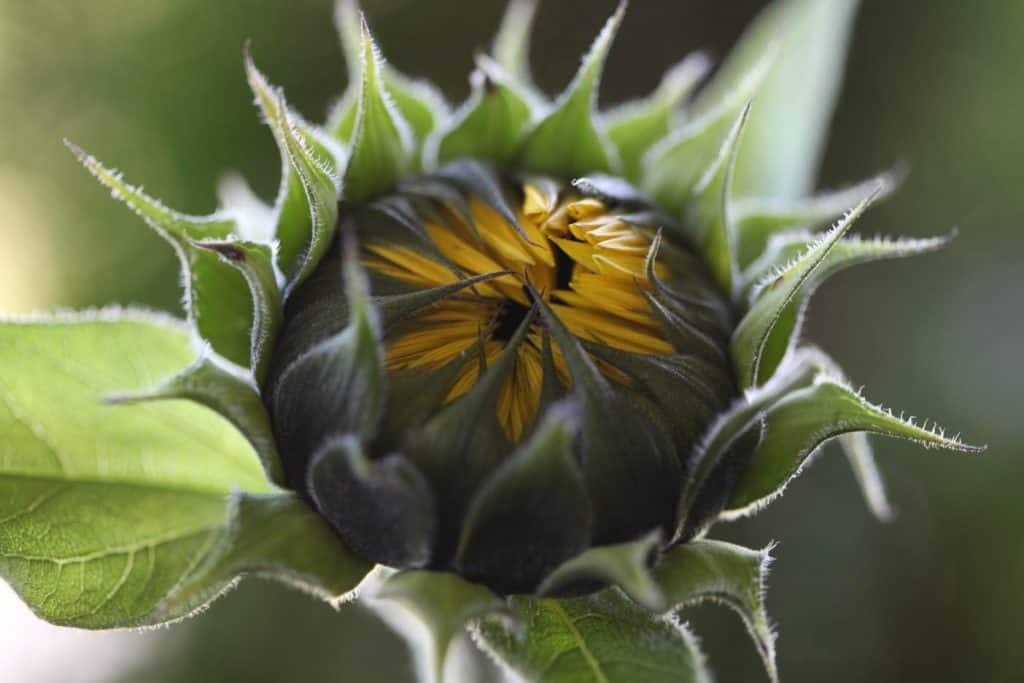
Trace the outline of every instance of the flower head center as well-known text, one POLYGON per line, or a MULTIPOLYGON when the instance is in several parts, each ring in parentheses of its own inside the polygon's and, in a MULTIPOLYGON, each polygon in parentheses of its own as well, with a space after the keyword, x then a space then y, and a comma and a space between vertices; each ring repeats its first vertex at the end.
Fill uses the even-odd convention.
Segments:
MULTIPOLYGON (((365 264, 372 272, 420 290, 441 287, 479 276, 490 277, 443 299, 386 336, 388 371, 429 371, 456 364, 460 367, 445 400, 454 401, 470 391, 486 369, 515 341, 515 358, 503 381, 497 417, 508 437, 516 442, 530 425, 539 411, 545 378, 545 349, 550 349, 550 366, 563 389, 571 380, 558 345, 550 341, 541 317, 533 313, 535 295, 541 297, 571 334, 583 341, 629 352, 651 354, 673 352, 648 301, 647 260, 651 250, 651 235, 629 222, 629 216, 597 200, 529 184, 523 187, 514 225, 480 198, 469 197, 464 210, 443 205, 432 216, 423 216, 429 249, 371 239, 365 242, 365 264)), ((597 362, 604 373, 615 380, 620 378, 613 367, 597 362)), ((658 263, 657 272, 663 275, 666 266, 658 263)))

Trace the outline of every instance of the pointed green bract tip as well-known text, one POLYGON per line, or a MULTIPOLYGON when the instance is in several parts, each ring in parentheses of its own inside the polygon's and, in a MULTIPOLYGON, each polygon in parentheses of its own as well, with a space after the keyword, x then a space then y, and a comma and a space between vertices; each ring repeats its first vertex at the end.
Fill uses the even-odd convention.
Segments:
POLYGON ((358 107, 349 160, 344 176, 344 197, 354 201, 365 200, 392 188, 400 177, 409 169, 412 153, 409 126, 394 108, 384 89, 382 78, 384 63, 374 42, 364 17, 361 24, 361 59, 362 69, 358 107))
POLYGON ((722 290, 735 296, 739 275, 737 269, 735 225, 732 210, 733 181, 737 156, 743 131, 749 118, 751 104, 747 103, 729 132, 716 159, 694 189, 694 197, 690 207, 689 223, 698 234, 698 242, 706 261, 722 290))
POLYGON ((529 62, 530 36, 538 5, 538 0, 510 0, 498 31, 493 42, 492 53, 496 61, 520 84, 527 87, 532 87, 529 62))
POLYGON ((613 40, 623 18, 628 3, 623 1, 601 31, 572 82, 556 103, 553 110, 543 118, 525 140, 520 156, 521 165, 528 170, 567 177, 599 172, 609 173, 618 169, 619 161, 615 149, 608 139, 597 114, 597 91, 601 74, 613 40))

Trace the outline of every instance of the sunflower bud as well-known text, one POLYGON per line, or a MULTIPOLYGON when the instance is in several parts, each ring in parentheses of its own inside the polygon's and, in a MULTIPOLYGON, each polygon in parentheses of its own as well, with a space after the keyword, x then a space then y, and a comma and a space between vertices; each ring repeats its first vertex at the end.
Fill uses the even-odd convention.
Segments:
MULTIPOLYGON (((707 596, 723 600, 742 614, 774 681, 773 637, 761 598, 767 554, 701 538, 716 521, 749 515, 775 499, 826 441, 838 438, 876 515, 889 510, 865 431, 960 451, 981 451, 866 401, 825 353, 800 341, 810 295, 827 277, 851 265, 924 253, 944 246, 948 239, 861 239, 850 235, 855 220, 896 185, 891 174, 839 191, 807 197, 831 108, 831 69, 806 68, 808 58, 834 62, 834 43, 848 29, 854 3, 783 0, 770 6, 699 94, 688 99, 709 68, 702 55, 680 61, 651 96, 603 113, 596 110, 598 84, 626 3, 607 21, 568 87, 548 102, 531 80, 526 59, 534 1, 513 0, 490 57, 478 56, 471 97, 453 112, 431 86, 405 77, 385 62, 354 2, 340 0, 337 13, 351 84, 323 127, 304 121, 246 57, 247 77, 282 157, 281 186, 272 207, 232 204, 201 218, 173 212, 73 146, 82 163, 174 247, 181 258, 188 322, 203 351, 190 366, 153 387, 107 397, 113 404, 186 398, 221 414, 258 455, 273 495, 237 495, 216 553, 188 561, 189 571, 144 609, 157 621, 185 614, 239 573, 263 570, 302 584, 327 564, 349 590, 374 562, 400 571, 383 571, 377 597, 407 603, 435 635, 438 664, 458 627, 505 607, 526 625, 526 639, 481 624, 477 634, 519 671, 539 681, 552 657, 534 649, 569 625, 568 642, 582 639, 569 615, 593 613, 615 625, 636 624, 639 646, 652 637, 670 640, 695 672, 701 659, 667 614, 707 596), (570 605, 528 597, 588 593, 610 584, 618 589, 570 605), (280 539, 312 538, 327 552, 308 556, 280 539), (266 545, 263 525, 291 532, 266 545), (791 88, 795 73, 808 87, 791 88)), ((112 587, 90 591, 111 603, 128 573, 112 587)), ((335 580, 317 594, 339 596, 335 580)), ((639 662, 661 646, 628 655, 639 662)), ((617 644, 601 656, 619 660, 617 644)))
POLYGON ((592 545, 628 541, 656 528, 670 534, 692 451, 700 434, 737 393, 727 352, 732 323, 729 303, 690 244, 661 237, 670 224, 622 180, 601 176, 565 184, 546 177, 515 177, 478 162, 463 161, 402 182, 396 192, 362 205, 343 205, 335 245, 290 299, 265 392, 290 486, 304 491, 349 545, 369 559, 391 565, 453 569, 506 591, 532 589, 553 568, 592 545))

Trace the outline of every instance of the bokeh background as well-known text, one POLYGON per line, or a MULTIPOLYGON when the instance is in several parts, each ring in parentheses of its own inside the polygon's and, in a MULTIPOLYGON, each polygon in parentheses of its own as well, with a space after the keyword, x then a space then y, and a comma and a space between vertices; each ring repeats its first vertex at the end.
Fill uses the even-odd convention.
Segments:
MULTIPOLYGON (((1024 3, 999 0, 863 1, 821 182, 827 188, 866 177, 901 161, 912 171, 902 191, 861 221, 860 231, 920 236, 960 231, 953 248, 918 260, 862 267, 836 277, 815 298, 808 335, 834 352, 867 396, 952 427, 991 449, 982 457, 962 457, 887 441, 876 446, 900 514, 894 524, 881 525, 870 519, 843 459, 829 449, 786 496, 754 521, 720 527, 718 535, 757 546, 779 540, 768 605, 780 629, 779 664, 785 681, 1015 681, 1024 676, 1024 550, 1020 488, 1024 478, 1024 372, 1018 359, 1024 332, 1024 117, 1023 47, 1024 3)), ((241 46, 251 37, 256 61, 308 117, 320 121, 346 80, 332 26, 330 0, 0 0, 0 310, 10 312, 123 303, 178 311, 177 266, 170 249, 97 185, 60 144, 68 137, 181 210, 203 214, 216 208, 215 186, 224 173, 236 168, 267 198, 275 192, 280 164, 268 130, 259 123, 241 68, 241 46)), ((252 580, 197 618, 165 632, 100 634, 64 630, 36 623, 5 588, 0 594, 0 679, 14 683, 42 681, 409 681, 410 669, 402 642, 357 605, 334 611, 274 585, 252 580)), ((655 86, 664 68, 692 49, 724 54, 763 3, 753 0, 634 0, 614 50, 601 93, 605 104, 643 94, 655 86)), ((502 0, 363 0, 387 55, 403 72, 434 78, 456 103, 466 96, 472 51, 485 47, 502 11, 502 0)), ((553 93, 569 81, 579 56, 613 8, 612 0, 550 0, 542 5, 533 51, 537 81, 553 93)), ((764 680, 739 621, 718 608, 702 607, 690 613, 721 682, 764 680)))

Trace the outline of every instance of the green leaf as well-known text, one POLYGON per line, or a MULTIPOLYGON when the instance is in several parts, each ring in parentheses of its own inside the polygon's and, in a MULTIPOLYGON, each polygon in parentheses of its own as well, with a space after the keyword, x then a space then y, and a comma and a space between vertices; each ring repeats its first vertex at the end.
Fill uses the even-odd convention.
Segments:
POLYGON ((729 502, 729 515, 734 516, 759 509, 781 494, 788 482, 797 475, 819 446, 829 439, 844 433, 863 431, 914 441, 925 446, 974 453, 982 452, 984 448, 965 445, 956 438, 947 438, 941 428, 925 424, 918 426, 913 421, 896 417, 890 411, 869 403, 847 385, 822 375, 811 386, 795 392, 779 401, 766 414, 764 432, 751 461, 733 492, 729 502))
POLYGON ((770 238, 777 233, 797 229, 815 230, 830 225, 840 218, 849 208, 858 204, 881 187, 878 199, 886 198, 897 188, 904 173, 898 169, 846 188, 796 200, 772 198, 744 197, 736 199, 733 206, 737 234, 739 266, 745 270, 765 249, 770 238))
POLYGON ((607 132, 609 139, 616 145, 621 163, 622 176, 634 183, 640 180, 641 160, 646 151, 656 142, 669 134, 682 103, 704 77, 710 68, 710 61, 704 53, 694 53, 667 71, 657 90, 647 98, 619 106, 607 114, 607 132))
POLYGON ((455 574, 417 570, 399 572, 385 578, 377 590, 369 593, 369 606, 381 612, 381 607, 393 606, 399 608, 399 612, 385 610, 381 614, 394 628, 407 638, 416 658, 422 681, 441 683, 450 646, 468 623, 488 615, 507 611, 504 602, 484 586, 468 582, 455 574))
POLYGON ((653 611, 663 611, 666 606, 665 596, 651 574, 651 567, 661 544, 662 535, 659 529, 635 541, 615 545, 594 547, 566 562, 549 574, 537 591, 542 595, 553 595, 566 588, 596 582, 617 587, 637 603, 653 611))
POLYGON ((478 57, 478 65, 472 76, 472 93, 469 99, 455 114, 452 121, 436 142, 436 151, 431 154, 439 165, 458 158, 469 158, 489 160, 502 165, 509 163, 515 156, 532 116, 531 106, 525 96, 519 92, 501 68, 486 57, 478 57))
MULTIPOLYGON (((854 265, 892 259, 909 257, 936 251, 945 247, 952 241, 953 236, 926 238, 899 238, 877 237, 865 239, 857 235, 842 238, 831 250, 826 258, 813 275, 815 282, 819 284, 841 270, 854 265)), ((801 231, 775 235, 769 242, 762 256, 750 266, 743 276, 743 286, 748 291, 754 290, 797 259, 822 237, 801 231)), ((806 303, 806 297, 790 303, 795 306, 806 303)), ((815 285, 808 285, 812 291, 815 285)))
MULTIPOLYGON (((348 89, 329 117, 327 128, 335 139, 346 144, 350 143, 355 132, 359 109, 359 95, 363 78, 362 15, 358 3, 353 0, 341 0, 336 3, 335 21, 349 73, 348 89)), ((429 82, 408 78, 384 62, 381 66, 381 79, 383 87, 396 111, 409 126, 417 141, 422 142, 449 116, 448 108, 441 93, 429 82)))
MULTIPOLYGON (((696 107, 692 118, 684 125, 650 148, 643 158, 640 187, 653 198, 658 206, 680 216, 690 200, 693 190, 714 163, 740 114, 753 101, 771 61, 769 52, 746 73, 742 79, 723 92, 716 92, 714 97, 703 95, 698 103, 704 103, 703 109, 696 107)), ((707 92, 713 87, 709 85, 703 92, 707 92)), ((721 83, 717 76, 714 83, 721 83)))
POLYGON ((707 500, 709 484, 720 471, 735 469, 733 462, 738 461, 742 470, 745 466, 747 436, 759 428, 765 412, 793 389, 810 383, 821 368, 820 352, 812 348, 801 348, 791 355, 766 384, 746 391, 731 407, 721 413, 708 429, 694 455, 689 476, 678 505, 676 530, 671 542, 678 543, 696 536, 718 517, 721 508, 727 501, 715 491, 713 500, 707 500))
POLYGON ((815 276, 833 249, 875 198, 877 193, 866 198, 827 233, 813 244, 798 258, 776 275, 766 281, 753 293, 751 306, 734 331, 730 349, 740 384, 744 388, 764 383, 778 366, 791 344, 801 304, 809 298, 819 281, 815 276))
POLYGON ((245 62, 248 81, 264 116, 274 135, 282 160, 281 184, 275 208, 276 220, 275 237, 279 244, 278 264, 287 281, 285 294, 308 277, 323 257, 333 238, 338 215, 337 156, 316 130, 297 115, 289 111, 281 89, 272 87, 257 69, 247 50, 245 62))
MULTIPOLYGON (((855 236, 839 240, 831 249, 823 261, 808 278, 802 287, 786 305, 779 317, 779 321, 771 331, 763 352, 761 364, 761 378, 770 374, 798 341, 809 300, 818 286, 837 272, 854 265, 896 258, 904 258, 934 251, 945 247, 952 238, 946 237, 919 239, 901 239, 875 238, 865 240, 855 236)), ((801 254, 807 254, 817 242, 814 238, 797 236, 792 239, 781 236, 771 242, 765 258, 778 257, 780 263, 797 263, 801 254)), ((775 274, 760 278, 758 285, 752 285, 756 304, 757 288, 776 280, 775 274)), ((784 268, 774 266, 773 273, 784 272, 784 268)))
POLYGON ((509 577, 510 585, 497 588, 511 592, 532 591, 541 579, 560 563, 584 550, 591 538, 592 513, 583 478, 576 463, 572 448, 579 426, 578 408, 570 404, 555 404, 548 409, 540 426, 534 430, 526 444, 504 462, 484 484, 471 501, 463 526, 455 563, 463 575, 483 578, 496 576, 509 577))
POLYGON ((769 7, 741 41, 732 59, 738 62, 755 59, 761 43, 768 40, 778 40, 777 56, 759 92, 755 109, 741 149, 737 171, 737 193, 795 199, 812 191, 842 80, 847 46, 858 0, 786 0, 769 7))
POLYGON ((173 211, 122 180, 120 173, 106 168, 92 156, 70 143, 66 143, 79 160, 100 182, 108 187, 116 199, 122 201, 173 247, 178 255, 181 264, 187 314, 198 332, 221 356, 243 367, 249 367, 251 352, 251 341, 254 319, 254 308, 246 281, 241 273, 221 261, 216 254, 196 246, 194 240, 227 238, 236 228, 236 224, 225 215, 195 217, 173 211))
POLYGON ((655 572, 657 584, 674 610, 708 600, 724 604, 738 613, 751 636, 773 683, 779 681, 775 658, 775 635, 768 620, 764 605, 765 579, 771 562, 770 547, 760 551, 751 550, 734 544, 711 540, 698 540, 676 547, 664 555, 655 572))
POLYGON ((272 245, 249 242, 204 240, 192 243, 197 247, 211 251, 220 256, 222 262, 237 270, 243 277, 248 286, 253 306, 253 320, 251 334, 250 366, 258 384, 265 379, 275 341, 283 319, 283 305, 274 265, 275 258, 272 245))
POLYGON ((608 52, 625 12, 626 3, 622 2, 615 13, 607 22, 588 53, 574 79, 549 112, 529 134, 524 142, 520 157, 520 165, 527 170, 559 176, 580 176, 597 172, 612 172, 617 170, 619 160, 596 115, 598 85, 608 52))
POLYGON ((344 176, 344 197, 349 200, 362 201, 391 189, 411 167, 412 146, 408 124, 394 108, 385 91, 382 77, 384 63, 363 19, 361 31, 361 61, 362 69, 358 102, 358 110, 354 125, 349 161, 344 176))
POLYGON ((566 599, 537 599, 524 596, 511 596, 508 601, 513 616, 525 626, 523 634, 494 619, 483 620, 476 634, 483 647, 524 679, 541 683, 703 683, 711 681, 695 639, 682 624, 670 618, 657 616, 639 607, 614 588, 587 597, 566 599))
POLYGON ((322 518, 293 492, 266 494, 233 493, 230 499, 227 526, 214 551, 149 617, 154 623, 163 622, 191 612, 228 588, 241 577, 247 575, 279 581, 336 605, 350 598, 354 590, 372 568, 371 564, 351 553, 322 518))
POLYGON ((259 458, 268 479, 277 484, 284 485, 284 474, 276 446, 270 419, 257 387, 249 377, 242 377, 219 365, 207 353, 202 353, 192 364, 177 374, 162 380, 158 385, 146 388, 139 392, 107 396, 103 398, 109 404, 128 404, 179 399, 192 401, 214 411, 236 427, 252 446, 259 458))
POLYGON ((50 622, 87 628, 127 627, 149 623, 149 615, 206 556, 224 528, 226 495, 235 488, 259 493, 268 489, 256 456, 239 433, 207 409, 187 402, 109 406, 100 400, 111 393, 141 391, 191 363, 196 355, 186 326, 165 317, 111 310, 96 314, 0 321, 0 433, 5 434, 0 444, 0 573, 37 614, 50 622))
MULTIPOLYGON (((840 435, 838 441, 853 471, 869 509, 879 521, 886 522, 890 521, 894 515, 881 474, 876 464, 872 447, 866 432, 853 432, 840 435)), ((804 347, 800 352, 808 358, 811 365, 826 375, 846 383, 845 374, 836 362, 825 353, 814 347, 804 347)))
POLYGON ((698 244, 712 273, 721 289, 734 295, 739 277, 737 266, 735 227, 731 207, 736 156, 750 109, 749 103, 742 111, 723 143, 717 158, 697 184, 689 208, 688 221, 698 237, 698 244))
POLYGON ((539 0, 510 0, 498 31, 493 41, 492 52, 497 63, 521 85, 529 88, 533 87, 530 73, 529 52, 532 29, 539 0))

